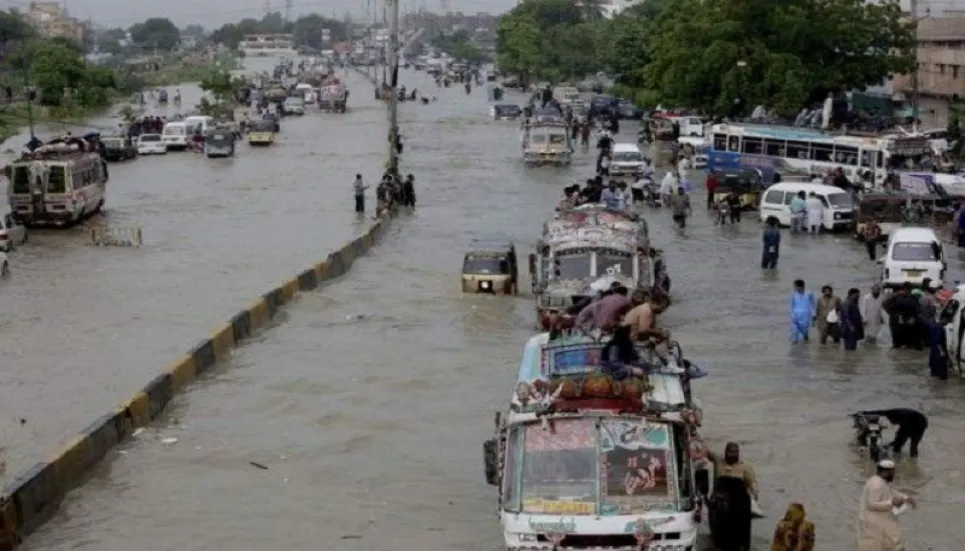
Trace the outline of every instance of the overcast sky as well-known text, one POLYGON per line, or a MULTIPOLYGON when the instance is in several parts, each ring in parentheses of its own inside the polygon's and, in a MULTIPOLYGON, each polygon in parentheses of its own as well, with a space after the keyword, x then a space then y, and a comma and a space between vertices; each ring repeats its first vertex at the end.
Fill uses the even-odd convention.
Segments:
MULTIPOLYGON (((170 18, 173 22, 182 27, 191 23, 199 23, 208 28, 215 27, 247 17, 261 17, 265 10, 265 0, 167 0, 159 1, 137 0, 64 0, 71 15, 83 19, 89 18, 99 25, 108 26, 125 26, 155 16, 170 18)), ((360 18, 364 15, 367 0, 293 0, 293 15, 297 16, 313 12, 341 18, 348 12, 360 18)), ((516 5, 516 0, 447 0, 449 11, 501 13, 516 5)), ((425 9, 435 12, 441 11, 443 0, 402 0, 402 10, 416 11, 422 5, 425 9)), ((17 6, 22 8, 29 4, 29 0, 0 0, 0 6, 5 7, 17 6)), ((284 0, 269 0, 273 11, 284 11, 284 0)))

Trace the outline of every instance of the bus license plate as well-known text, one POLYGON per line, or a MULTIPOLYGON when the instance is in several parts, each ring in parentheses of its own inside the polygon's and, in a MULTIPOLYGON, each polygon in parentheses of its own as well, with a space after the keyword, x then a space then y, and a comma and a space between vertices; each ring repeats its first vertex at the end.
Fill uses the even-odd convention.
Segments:
POLYGON ((902 270, 903 275, 910 277, 920 277, 923 273, 923 271, 919 270, 902 270))

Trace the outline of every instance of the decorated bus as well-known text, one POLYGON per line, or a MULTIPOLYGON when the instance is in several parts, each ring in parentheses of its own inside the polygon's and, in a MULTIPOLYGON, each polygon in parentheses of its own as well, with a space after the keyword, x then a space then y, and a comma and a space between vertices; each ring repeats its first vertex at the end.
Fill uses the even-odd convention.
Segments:
POLYGON ((656 296, 664 297, 669 293, 670 285, 665 263, 659 250, 650 247, 646 222, 634 214, 607 209, 601 204, 587 204, 558 214, 556 218, 546 223, 535 253, 530 255, 530 271, 536 303, 537 317, 541 328, 548 329, 561 313, 617 282, 631 290, 640 289, 651 291, 656 296))
POLYGON ((498 504, 506 549, 516 551, 547 551, 563 548, 610 550, 696 551, 701 502, 695 482, 697 461, 691 458, 693 449, 704 449, 697 434, 701 413, 693 404, 689 381, 678 375, 657 373, 615 381, 600 370, 602 342, 588 335, 561 336, 552 341, 548 332, 529 339, 523 353, 508 413, 496 417, 496 436, 484 444, 487 483, 498 487, 498 504))

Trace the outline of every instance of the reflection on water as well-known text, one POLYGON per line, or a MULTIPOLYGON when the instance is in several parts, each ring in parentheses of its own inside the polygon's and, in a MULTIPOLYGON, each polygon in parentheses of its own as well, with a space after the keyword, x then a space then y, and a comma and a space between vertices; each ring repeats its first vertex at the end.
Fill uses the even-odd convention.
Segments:
MULTIPOLYGON (((503 408, 511 391, 519 352, 533 325, 532 298, 464 296, 459 293, 459 264, 473 236, 509 233, 526 254, 565 185, 591 171, 592 158, 578 154, 572 171, 526 170, 519 164, 518 126, 487 121, 484 95, 432 89, 441 100, 429 106, 407 104, 402 107, 406 171, 416 174, 420 204, 417 214, 397 219, 387 240, 344 279, 289 309, 288 322, 237 353, 235 362, 182 398, 158 433, 181 438, 173 447, 145 437, 125 446, 127 453, 74 495, 55 521, 27 543, 26 549, 69 549, 81 540, 105 551, 163 545, 195 550, 229 547, 252 551, 276 545, 281 534, 290 548, 324 547, 336 551, 406 546, 431 551, 502 549, 494 489, 484 484, 481 443, 492 431, 492 412, 503 408), (437 123, 441 120, 475 119, 470 129, 437 123), (467 168, 454 170, 447 159, 465 155, 467 168), (267 472, 250 467, 249 460, 268 466, 267 472)), ((932 418, 919 460, 901 462, 896 486, 921 493, 921 507, 900 519, 915 549, 954 549, 955 504, 965 501, 965 480, 954 458, 964 445, 961 384, 930 381, 922 355, 869 345, 852 354, 833 347, 788 345, 786 302, 792 279, 803 277, 812 289, 829 282, 842 292, 851 286, 868 287, 877 270, 846 236, 786 237, 778 274, 766 276, 759 271, 760 227, 750 219, 738 227, 718 227, 701 211, 683 232, 672 228, 668 211, 647 212, 653 239, 666 250, 675 287, 675 304, 662 319, 691 356, 708 365, 712 374, 697 384, 705 409, 705 431, 718 451, 728 439, 741 443, 744 457, 758 469, 766 518, 755 525, 755 546, 764 549, 789 500, 805 503, 824 548, 851 549, 860 487, 872 470, 848 444, 852 434, 848 412, 864 408, 902 406, 922 409, 932 418)), ((408 74, 403 82, 430 90, 432 85, 408 74)))

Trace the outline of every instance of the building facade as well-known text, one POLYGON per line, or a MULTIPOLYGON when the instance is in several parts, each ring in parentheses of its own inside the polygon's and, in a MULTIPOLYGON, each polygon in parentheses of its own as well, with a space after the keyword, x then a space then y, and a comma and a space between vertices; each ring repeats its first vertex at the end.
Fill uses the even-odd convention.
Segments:
MULTIPOLYGON (((949 119, 949 106, 954 101, 965 100, 965 17, 961 16, 924 18, 918 21, 917 71, 918 81, 919 115, 924 128, 946 127, 949 119)), ((910 74, 896 76, 892 84, 896 98, 910 103, 914 101, 914 76, 910 74)))
POLYGON ((31 2, 26 11, 26 18, 43 37, 61 37, 83 42, 85 38, 86 26, 83 22, 69 16, 61 3, 49 2, 31 2))

